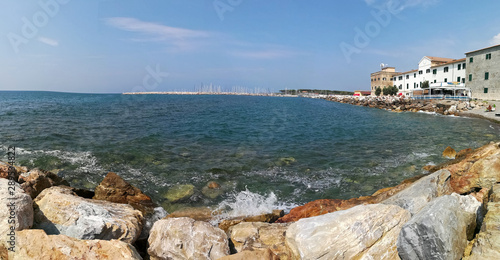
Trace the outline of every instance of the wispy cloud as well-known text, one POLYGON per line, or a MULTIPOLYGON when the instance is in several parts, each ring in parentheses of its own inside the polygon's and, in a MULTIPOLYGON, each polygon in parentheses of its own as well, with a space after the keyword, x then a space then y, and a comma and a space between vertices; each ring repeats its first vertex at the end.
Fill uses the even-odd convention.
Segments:
POLYGON ((442 0, 364 0, 367 5, 373 7, 378 8, 382 8, 386 9, 389 5, 390 6, 396 7, 401 11, 408 8, 415 7, 428 7, 433 5, 441 1, 442 0))
POLYGON ((181 28, 172 27, 156 23, 142 21, 135 18, 123 17, 114 17, 105 19, 105 22, 110 26, 123 30, 142 34, 143 38, 134 40, 139 41, 156 41, 168 43, 177 50, 193 50, 197 45, 195 42, 203 38, 208 38, 212 36, 211 32, 193 30, 181 28))
POLYGON ((51 46, 56 47, 59 45, 59 42, 53 39, 48 38, 44 37, 38 37, 37 39, 38 41, 51 46))
POLYGON ((490 44, 493 45, 499 45, 500 43, 500 32, 499 34, 495 36, 490 40, 490 44))

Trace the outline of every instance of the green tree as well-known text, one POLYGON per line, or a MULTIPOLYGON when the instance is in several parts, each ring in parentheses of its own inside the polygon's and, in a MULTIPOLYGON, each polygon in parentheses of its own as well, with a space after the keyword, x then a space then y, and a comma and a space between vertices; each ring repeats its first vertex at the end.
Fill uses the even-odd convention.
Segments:
POLYGON ((380 87, 377 87, 376 92, 375 90, 375 95, 377 96, 381 96, 380 95, 382 91, 380 87))
POLYGON ((421 87, 422 89, 429 88, 429 81, 424 81, 421 85, 421 87))
POLYGON ((399 90, 395 85, 391 87, 391 91, 392 89, 391 94, 393 95, 397 95, 397 94, 399 90))

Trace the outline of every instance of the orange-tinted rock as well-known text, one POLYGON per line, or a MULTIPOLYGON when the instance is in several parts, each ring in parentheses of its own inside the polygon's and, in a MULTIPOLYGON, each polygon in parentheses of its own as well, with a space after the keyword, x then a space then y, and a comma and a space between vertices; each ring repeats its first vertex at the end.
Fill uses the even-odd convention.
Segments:
POLYGON ((57 186, 62 185, 69 186, 68 182, 55 174, 47 171, 36 169, 30 171, 28 176, 23 178, 25 182, 20 185, 26 193, 30 195, 32 199, 36 198, 43 190, 49 188, 53 186, 57 186))
POLYGON ((145 195, 141 190, 133 186, 124 180, 119 176, 115 173, 109 172, 103 180, 95 189, 95 195, 93 199, 100 200, 104 200, 116 203, 130 204, 133 207, 143 213, 143 215, 151 214, 156 205, 149 196, 145 195))
POLYGON ((11 177, 16 181, 18 180, 19 176, 19 174, 15 167, 5 163, 1 162, 0 163, 0 178, 10 179, 11 177), (10 168, 10 172, 9 170, 10 168))
POLYGON ((500 148, 498 143, 492 143, 481 147, 466 155, 464 159, 446 167, 451 173, 450 183, 454 191, 455 192, 461 194, 469 193, 475 190, 483 188, 487 188, 500 181, 500 148))
POLYGON ((378 203, 388 198, 409 186, 413 183, 426 175, 419 175, 406 180, 405 180, 395 187, 382 189, 376 192, 371 196, 364 196, 347 200, 335 199, 322 199, 310 202, 304 205, 292 209, 289 214, 286 215, 277 220, 276 223, 284 223, 293 222, 303 218, 313 217, 337 211, 351 208, 358 205, 367 204, 373 204, 378 203))
POLYGON ((469 148, 461 150, 457 153, 456 158, 466 157, 465 156, 473 151, 473 149, 472 148, 469 148))
POLYGON ((208 188, 213 189, 217 189, 221 188, 221 185, 218 183, 214 181, 212 181, 208 183, 207 186, 208 188))
POLYGON ((477 200, 482 203, 487 203, 489 198, 489 196, 490 188, 482 188, 480 191, 471 193, 470 195, 471 195, 477 200))
POLYGON ((224 220, 219 224, 219 228, 226 232, 230 229, 229 228, 240 223, 245 222, 256 222, 273 223, 285 214, 283 210, 273 210, 273 212, 268 214, 263 214, 255 216, 243 217, 236 218, 232 219, 228 219, 224 220))
POLYGON ((452 148, 448 146, 444 151, 443 150, 442 156, 449 159, 455 159, 456 155, 457 155, 456 151, 452 148))

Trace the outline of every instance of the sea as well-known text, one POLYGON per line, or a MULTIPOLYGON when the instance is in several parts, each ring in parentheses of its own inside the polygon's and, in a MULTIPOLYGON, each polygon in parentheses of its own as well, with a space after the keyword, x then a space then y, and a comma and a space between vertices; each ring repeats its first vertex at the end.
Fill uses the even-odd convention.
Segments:
POLYGON ((329 198, 345 199, 372 194, 379 189, 396 185, 405 179, 424 173, 422 166, 443 163, 442 151, 449 145, 456 150, 475 148, 499 139, 500 127, 486 120, 425 113, 395 113, 373 108, 355 106, 316 99, 297 97, 235 96, 205 95, 136 95, 1 91, 0 96, 0 160, 7 161, 7 146, 16 146, 16 164, 30 168, 40 168, 56 173, 70 182, 71 186, 93 190, 108 172, 115 172, 148 195, 170 212, 178 208, 207 206, 237 211, 241 214, 252 214, 253 209, 264 210, 278 208, 286 210, 313 200, 329 198), (195 185, 194 194, 188 199, 174 204, 165 198, 169 190, 184 184, 195 185), (204 195, 205 186, 212 180, 221 185, 220 191, 212 196, 204 195))

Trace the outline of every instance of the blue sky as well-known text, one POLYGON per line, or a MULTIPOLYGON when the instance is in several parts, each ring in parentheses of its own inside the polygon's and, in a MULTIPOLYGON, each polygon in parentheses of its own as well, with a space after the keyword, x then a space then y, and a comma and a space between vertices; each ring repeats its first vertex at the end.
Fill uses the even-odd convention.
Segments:
POLYGON ((46 0, 33 1, 3 0, 0 4, 0 34, 0 90, 37 90, 79 92, 116 93, 134 91, 191 91, 202 83, 219 85, 224 89, 241 86, 251 90, 258 88, 274 91, 281 89, 311 88, 345 90, 370 89, 369 73, 379 70, 379 63, 386 63, 400 71, 415 69, 420 59, 425 55, 452 58, 463 58, 465 52, 500 43, 500 1, 394 0, 294 1, 234 0, 46 0))

